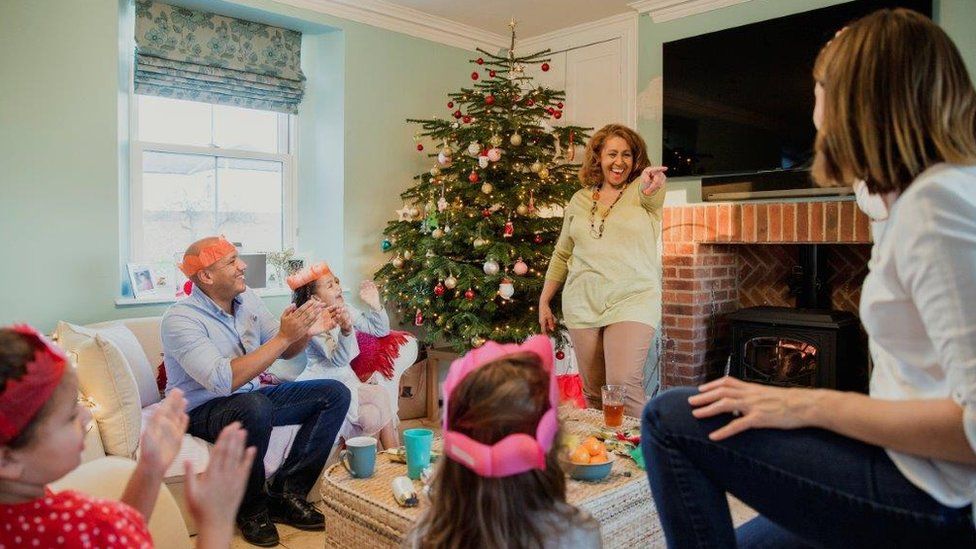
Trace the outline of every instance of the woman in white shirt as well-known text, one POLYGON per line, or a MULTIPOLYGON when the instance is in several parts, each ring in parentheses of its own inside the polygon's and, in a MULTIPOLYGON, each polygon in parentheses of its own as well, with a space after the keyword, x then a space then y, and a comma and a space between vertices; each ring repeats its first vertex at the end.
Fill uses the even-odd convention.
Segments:
POLYGON ((941 28, 914 11, 880 10, 852 24, 823 49, 814 68, 817 134, 813 175, 821 184, 863 182, 868 192, 885 206, 871 218, 887 218, 883 234, 877 235, 859 309, 874 362, 869 396, 822 389, 780 388, 753 384, 726 377, 698 387, 671 390, 646 405, 642 441, 649 479, 670 547, 788 546, 885 547, 975 547, 976 539, 972 511, 976 490, 976 94, 957 49, 941 28), (761 514, 734 532, 724 493, 729 491, 761 514))

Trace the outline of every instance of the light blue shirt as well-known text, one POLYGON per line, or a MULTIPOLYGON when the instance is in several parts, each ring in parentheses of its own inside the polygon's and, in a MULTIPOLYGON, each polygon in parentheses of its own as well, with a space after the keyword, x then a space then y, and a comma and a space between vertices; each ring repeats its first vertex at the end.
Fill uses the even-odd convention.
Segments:
POLYGON ((171 306, 164 315, 161 324, 161 333, 167 382, 166 393, 177 387, 183 391, 190 410, 211 399, 254 390, 260 387, 257 376, 232 392, 232 379, 231 360, 252 352, 275 336, 279 328, 279 321, 273 317, 261 299, 249 288, 233 299, 233 315, 225 313, 207 294, 194 287, 190 296, 171 306))

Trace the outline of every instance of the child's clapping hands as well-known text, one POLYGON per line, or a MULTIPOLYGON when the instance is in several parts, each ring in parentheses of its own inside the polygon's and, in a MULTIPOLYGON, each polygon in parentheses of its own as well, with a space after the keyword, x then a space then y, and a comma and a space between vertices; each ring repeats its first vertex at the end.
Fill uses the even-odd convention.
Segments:
POLYGON ((380 297, 378 289, 375 283, 370 280, 363 280, 360 285, 360 299, 374 310, 379 311, 382 306, 380 301, 380 297))

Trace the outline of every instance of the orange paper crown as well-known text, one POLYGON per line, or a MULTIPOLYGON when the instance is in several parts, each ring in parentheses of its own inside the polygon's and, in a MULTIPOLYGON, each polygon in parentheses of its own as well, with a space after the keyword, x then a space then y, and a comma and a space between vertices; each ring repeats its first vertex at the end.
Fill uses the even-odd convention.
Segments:
POLYGON ((300 270, 287 278, 287 284, 293 291, 309 283, 332 273, 327 263, 323 261, 320 261, 300 270))
POLYGON ((216 242, 208 246, 202 248, 197 255, 184 254, 183 261, 179 266, 180 270, 188 277, 191 277, 200 271, 210 266, 230 254, 236 251, 236 248, 221 235, 216 242))

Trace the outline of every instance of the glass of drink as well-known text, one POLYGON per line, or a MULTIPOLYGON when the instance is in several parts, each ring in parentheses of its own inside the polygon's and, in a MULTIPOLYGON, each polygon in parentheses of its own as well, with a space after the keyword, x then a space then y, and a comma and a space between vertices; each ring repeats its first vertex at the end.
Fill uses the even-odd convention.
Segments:
POLYGON ((623 424, 624 405, 626 394, 626 387, 622 385, 606 385, 602 387, 602 403, 606 427, 619 427, 623 424))

